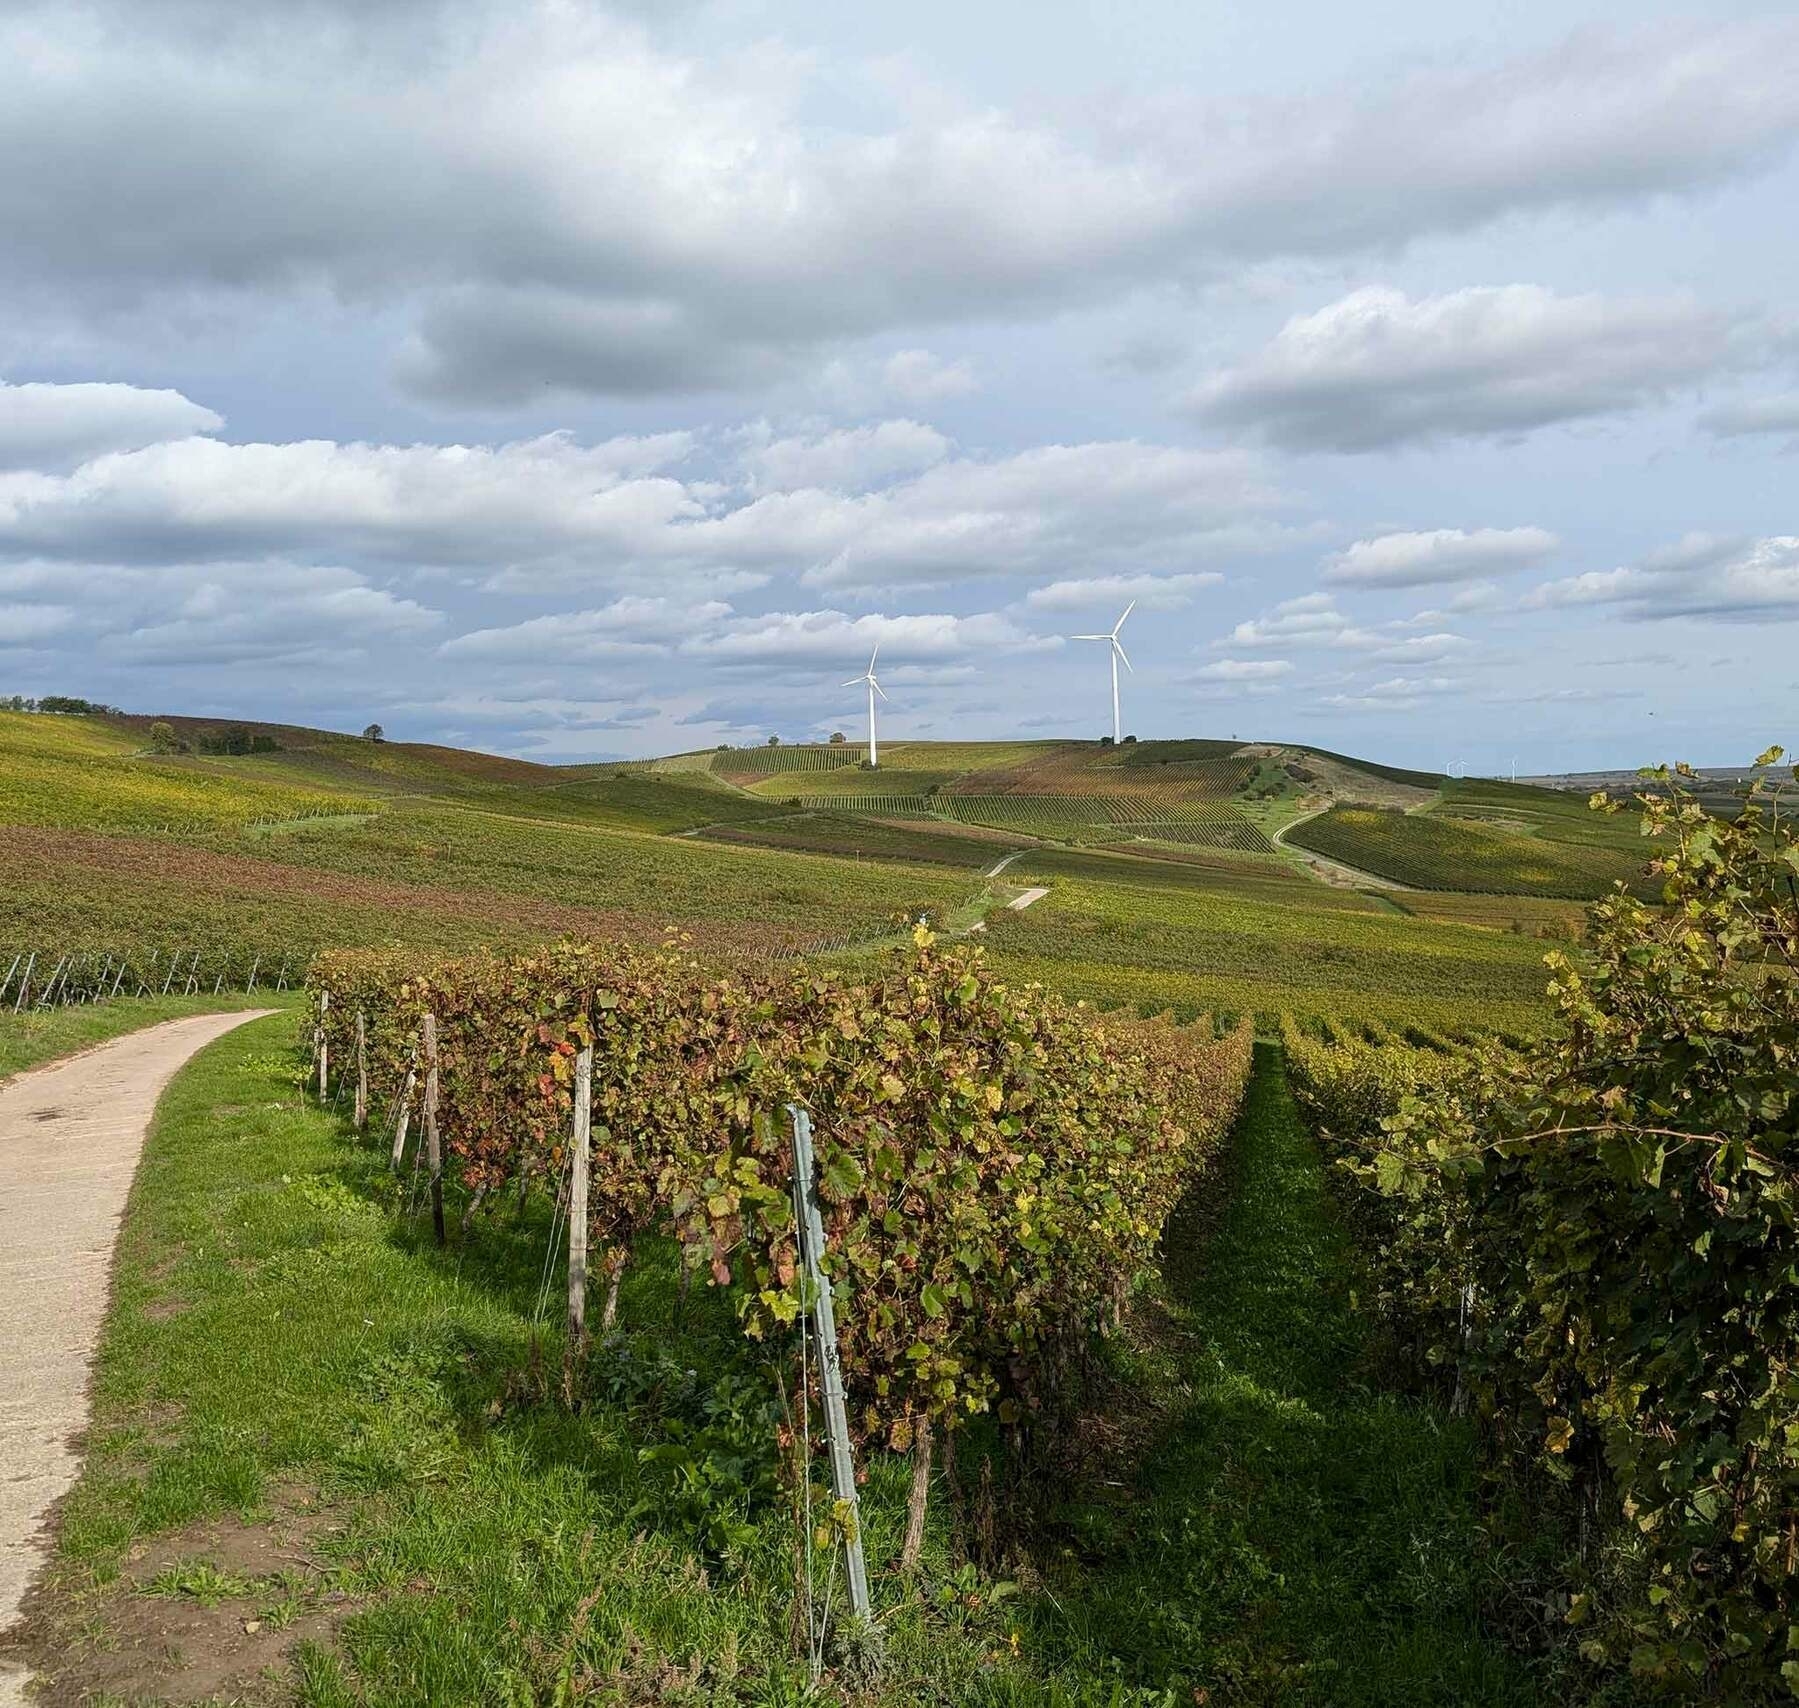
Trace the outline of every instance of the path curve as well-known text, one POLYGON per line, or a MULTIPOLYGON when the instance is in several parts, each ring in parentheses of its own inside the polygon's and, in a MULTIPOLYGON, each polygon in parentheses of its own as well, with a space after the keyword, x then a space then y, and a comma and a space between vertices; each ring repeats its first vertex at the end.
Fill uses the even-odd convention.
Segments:
MULTIPOLYGON (((0 1639, 15 1625, 28 1583, 50 1552, 44 1521, 80 1470, 76 1443, 88 1424, 91 1365, 109 1300, 113 1250, 148 1125, 160 1095, 177 1070, 201 1048, 248 1021, 279 1011, 268 1009, 193 1016, 149 1027, 0 1083, 0 1347, 4 1347, 4 1383, 0 1383, 0 1639)), ((0 1708, 25 1703, 23 1674, 0 1661, 0 1708)))
POLYGON ((1298 858, 1322 881, 1337 888, 1371 889, 1410 893, 1414 887, 1384 877, 1286 841, 1287 833, 1331 809, 1327 807, 1303 813, 1275 831, 1270 839, 1277 848, 1298 858))

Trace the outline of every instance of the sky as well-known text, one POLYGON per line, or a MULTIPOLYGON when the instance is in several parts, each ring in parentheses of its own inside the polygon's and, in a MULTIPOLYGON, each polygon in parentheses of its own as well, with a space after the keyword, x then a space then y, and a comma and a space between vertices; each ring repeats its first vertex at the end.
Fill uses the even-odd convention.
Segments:
POLYGON ((1128 733, 1299 741, 1407 765, 1524 775, 1673 760, 1732 764, 1799 735, 1799 18, 1788 4, 1627 4, 1148 0, 1131 7, 1039 0, 865 8, 807 0, 505 0, 0 0, 0 620, 0 694, 74 693, 132 709, 314 723, 568 762, 866 730, 859 676, 878 642, 884 738, 1097 737, 1111 727, 1106 648, 1070 637, 1124 623, 1128 733))

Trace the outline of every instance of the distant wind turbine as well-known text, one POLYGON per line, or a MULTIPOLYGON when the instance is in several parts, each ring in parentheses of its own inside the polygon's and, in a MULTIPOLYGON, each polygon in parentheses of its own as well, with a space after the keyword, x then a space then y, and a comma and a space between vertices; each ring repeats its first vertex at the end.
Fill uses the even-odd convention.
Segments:
POLYGON ((878 641, 871 655, 867 671, 862 675, 840 685, 849 686, 866 683, 868 691, 868 717, 869 725, 868 748, 868 761, 871 768, 878 768, 878 755, 875 700, 878 693, 883 701, 888 698, 879 684, 875 674, 875 663, 878 656, 878 641))
POLYGON ((1108 642, 1110 651, 1111 683, 1114 745, 1121 743, 1118 664, 1122 660, 1127 670, 1134 671, 1119 639, 1119 634, 1125 621, 1131 613, 1136 602, 1132 600, 1109 633, 1076 635, 1069 638, 1108 642))

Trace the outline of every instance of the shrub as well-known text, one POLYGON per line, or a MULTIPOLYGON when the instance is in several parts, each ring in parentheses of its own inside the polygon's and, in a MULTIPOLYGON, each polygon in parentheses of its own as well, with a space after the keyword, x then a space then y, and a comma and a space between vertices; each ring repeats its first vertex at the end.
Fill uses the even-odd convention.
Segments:
POLYGON ((1495 1451, 1571 1482, 1601 1516, 1606 1544, 1631 1562, 1628 1573, 1586 1580, 1593 1548, 1575 1563, 1570 1617, 1592 1662, 1627 1665, 1640 1681, 1740 1702, 1799 1685, 1799 1229, 1795 1225, 1795 1161, 1799 1159, 1799 849, 1775 787, 1760 779, 1734 821, 1710 816, 1685 786, 1690 770, 1657 771, 1639 800, 1666 906, 1652 909, 1620 887, 1590 909, 1586 954, 1548 954, 1562 1030, 1520 1055, 1485 1052, 1449 1083, 1406 1093, 1357 1171, 1413 1232, 1397 1255, 1415 1299, 1439 1328, 1436 1356, 1454 1363, 1494 1424, 1495 1451))

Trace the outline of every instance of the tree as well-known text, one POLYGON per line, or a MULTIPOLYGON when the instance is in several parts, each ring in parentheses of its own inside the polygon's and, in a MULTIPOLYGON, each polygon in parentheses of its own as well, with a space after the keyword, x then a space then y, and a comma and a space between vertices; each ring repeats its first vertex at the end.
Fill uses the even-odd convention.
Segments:
POLYGON ((844 744, 847 738, 844 732, 836 731, 830 735, 829 740, 830 744, 844 744))
POLYGON ((770 747, 776 747, 780 745, 780 739, 778 735, 772 735, 767 738, 766 745, 770 747))
POLYGON ((380 723, 370 723, 362 732, 362 738, 373 743, 379 743, 384 741, 384 731, 380 723))
POLYGON ((180 743, 175 731, 169 723, 163 720, 155 720, 149 727, 148 734, 152 753, 171 754, 180 751, 180 743))

